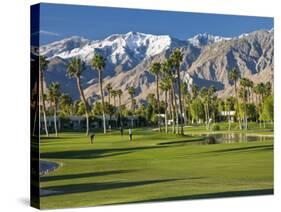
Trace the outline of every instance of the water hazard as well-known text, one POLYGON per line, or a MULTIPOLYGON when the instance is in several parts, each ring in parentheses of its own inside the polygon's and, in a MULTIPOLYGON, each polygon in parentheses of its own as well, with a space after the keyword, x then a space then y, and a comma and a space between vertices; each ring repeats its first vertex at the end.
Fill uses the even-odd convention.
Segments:
POLYGON ((267 141, 271 141, 273 140, 273 136, 267 135, 254 135, 243 133, 221 133, 219 134, 199 134, 199 136, 206 137, 199 143, 202 144, 213 144, 232 143, 238 143, 249 142, 258 141, 262 142, 267 141))

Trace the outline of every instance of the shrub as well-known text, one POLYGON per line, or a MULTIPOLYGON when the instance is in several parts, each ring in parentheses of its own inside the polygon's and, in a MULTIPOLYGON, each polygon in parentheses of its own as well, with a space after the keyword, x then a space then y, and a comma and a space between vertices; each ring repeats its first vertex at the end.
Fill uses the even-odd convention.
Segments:
POLYGON ((214 131, 219 131, 220 130, 220 126, 215 124, 216 125, 212 125, 211 130, 214 131))

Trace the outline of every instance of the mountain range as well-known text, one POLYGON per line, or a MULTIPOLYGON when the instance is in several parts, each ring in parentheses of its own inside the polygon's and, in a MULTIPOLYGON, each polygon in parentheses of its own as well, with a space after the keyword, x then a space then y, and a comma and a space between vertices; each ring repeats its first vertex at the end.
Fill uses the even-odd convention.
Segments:
POLYGON ((211 35, 207 33, 199 34, 185 40, 180 40, 167 35, 154 35, 135 32, 129 32, 125 34, 114 34, 102 40, 90 40, 77 36, 67 38, 44 45, 40 47, 40 55, 44 55, 49 61, 48 67, 45 78, 45 82, 49 84, 53 81, 60 82, 63 92, 71 94, 73 99, 78 99, 79 95, 76 87, 76 83, 74 79, 70 79, 66 76, 67 66, 72 57, 78 57, 85 61, 87 67, 83 75, 82 82, 82 86, 89 101, 93 101, 100 98, 98 84, 97 72, 90 67, 90 62, 95 53, 99 53, 106 57, 107 62, 104 72, 104 85, 111 83, 114 89, 123 89, 123 103, 128 103, 129 96, 126 90, 132 86, 136 88, 136 99, 140 102, 145 101, 147 94, 155 91, 155 80, 153 75, 149 71, 152 62, 155 61, 161 62, 167 58, 175 48, 180 48, 183 54, 183 61, 180 68, 181 69, 182 79, 190 84, 195 83, 200 87, 214 85, 218 90, 218 95, 222 97, 227 96, 233 92, 233 85, 228 78, 228 71, 233 68, 237 68, 239 72, 240 76, 248 77, 256 83, 269 81, 273 82, 274 46, 274 29, 270 30, 260 30, 249 33, 245 33, 237 37, 223 37, 211 35))

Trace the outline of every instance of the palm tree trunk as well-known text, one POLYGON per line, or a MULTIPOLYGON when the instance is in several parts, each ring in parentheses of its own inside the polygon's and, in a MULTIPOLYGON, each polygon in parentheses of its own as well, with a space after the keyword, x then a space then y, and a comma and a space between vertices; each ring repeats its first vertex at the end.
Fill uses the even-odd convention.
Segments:
POLYGON ((169 110, 168 113, 168 119, 172 119, 172 100, 171 95, 171 91, 169 88, 168 93, 168 99, 169 97, 168 106, 169 107, 168 110, 169 110))
POLYGON ((167 112, 168 108, 166 107, 168 107, 167 102, 167 91, 165 91, 165 132, 168 133, 168 127, 167 112))
POLYGON ((235 86, 235 90, 236 102, 237 114, 238 112, 237 116, 239 123, 239 127, 240 131, 242 128, 240 116, 240 111, 238 98, 237 87, 237 83, 236 80, 234 84, 235 86))
POLYGON ((207 107, 205 102, 204 107, 205 115, 206 129, 207 131, 208 129, 208 120, 207 107))
POLYGON ((156 91, 157 95, 157 102, 158 116, 158 124, 159 132, 161 132, 161 122, 160 111, 160 107, 159 92, 159 74, 156 74, 156 86, 157 90, 156 88, 157 92, 156 91))
POLYGON ((134 127, 133 124, 134 126, 133 117, 134 105, 133 100, 133 96, 131 96, 131 107, 132 111, 131 124, 132 129, 134 127))
POLYGON ((90 135, 89 134, 89 120, 88 105, 83 91, 81 85, 81 81, 79 76, 76 76, 76 80, 78 89, 79 91, 80 97, 83 102, 85 106, 85 110, 86 122, 86 136, 90 135))
POLYGON ((42 111, 43 109, 42 113, 43 111, 44 126, 46 135, 49 136, 47 124, 46 111, 45 100, 44 91, 44 87, 43 85, 44 79, 42 70, 39 71, 40 77, 40 88, 42 100, 42 111))
POLYGON ((259 110, 259 123, 261 129, 262 127, 262 122, 261 117, 262 113, 261 104, 261 95, 259 95, 259 101, 258 99, 259 108, 258 106, 259 110))
POLYGON ((117 118, 116 114, 117 110, 115 109, 117 108, 116 105, 116 96, 114 96, 114 111, 115 117, 116 123, 115 121, 116 126, 115 126, 117 129, 117 119, 116 116, 117 118))
POLYGON ((122 118, 121 105, 121 97, 119 94, 119 113, 120 123, 120 127, 123 128, 122 118))
POLYGON ((247 115, 246 102, 245 97, 246 99, 245 94, 245 88, 243 91, 243 97, 244 111, 244 126, 247 131, 247 115))
POLYGON ((186 110, 186 105, 185 100, 183 95, 183 114, 184 118, 183 116, 184 120, 184 125, 187 125, 187 121, 186 110))
MULTIPOLYGON (((111 114, 109 111, 109 126, 108 126, 111 130, 111 114)), ((108 102, 110 107, 111 103, 111 94, 109 91, 108 95, 109 101, 108 102)))
POLYGON ((58 137, 57 122, 57 104, 55 99, 54 104, 54 125, 55 133, 56 137, 58 137))
POLYGON ((98 71, 99 75, 99 83, 101 96, 102 106, 103 123, 104 134, 106 134, 106 127, 105 112, 104 98, 103 91, 103 83, 102 70, 100 70, 98 71))
POLYGON ((175 134, 176 131, 175 126, 175 112, 174 97, 174 89, 172 84, 170 94, 171 100, 172 110, 172 114, 173 128, 173 133, 175 134))
POLYGON ((206 107, 207 106, 206 108, 207 112, 207 120, 208 118, 207 122, 208 130, 210 130, 210 122, 209 124, 210 116, 209 108, 209 104, 207 101, 206 107))
POLYGON ((178 107, 175 91, 174 82, 172 83, 173 93, 174 100, 175 110, 175 114, 176 124, 176 128, 177 130, 176 131, 178 135, 179 133, 179 128, 178 117, 179 119, 178 112, 178 107))
POLYGON ((229 127, 228 125, 228 130, 231 130, 231 126, 230 117, 230 107, 228 107, 228 121, 229 127))
POLYGON ((177 79, 178 87, 179 101, 180 117, 181 130, 180 134, 182 135, 184 134, 183 127, 182 114, 183 114, 181 94, 181 87, 180 76, 180 72, 178 67, 177 70, 177 79))

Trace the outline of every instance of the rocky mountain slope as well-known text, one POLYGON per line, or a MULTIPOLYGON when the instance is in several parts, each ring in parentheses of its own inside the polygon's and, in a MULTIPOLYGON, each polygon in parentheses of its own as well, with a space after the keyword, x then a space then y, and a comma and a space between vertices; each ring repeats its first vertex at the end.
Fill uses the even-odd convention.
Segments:
POLYGON ((273 66, 274 62, 273 51, 274 31, 270 31, 260 30, 233 38, 225 38, 208 34, 200 34, 183 41, 173 38, 167 35, 152 35, 134 32, 130 32, 126 34, 116 34, 99 41, 92 41, 76 36, 64 39, 41 47, 40 54, 45 55, 50 62, 48 68, 46 75, 46 81, 48 85, 52 81, 59 81, 62 86, 63 92, 70 93, 74 99, 78 99, 79 97, 74 79, 69 79, 66 75, 67 65, 72 57, 78 57, 85 61, 88 66, 84 73, 82 81, 84 90, 88 99, 93 100, 99 99, 99 91, 97 83, 97 73, 89 67, 90 61, 94 54, 97 52, 105 56, 107 60, 107 64, 104 74, 104 85, 111 83, 114 89, 122 89, 124 94, 123 97, 123 102, 127 104, 129 96, 126 91, 128 87, 133 86, 136 88, 136 97, 140 102, 145 100, 147 94, 155 91, 155 79, 149 72, 149 67, 153 61, 163 61, 171 52, 175 48, 180 48, 184 54, 184 60, 181 66, 181 72, 184 80, 188 80, 191 83, 195 83, 201 87, 206 86, 215 85, 219 91, 220 96, 228 95, 233 92, 233 87, 228 79, 228 70, 235 67, 240 71, 240 75, 248 77, 255 82, 266 81, 273 81, 273 66))

